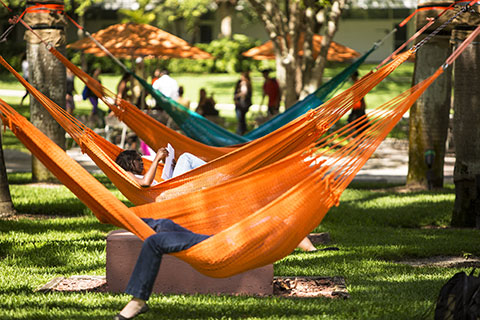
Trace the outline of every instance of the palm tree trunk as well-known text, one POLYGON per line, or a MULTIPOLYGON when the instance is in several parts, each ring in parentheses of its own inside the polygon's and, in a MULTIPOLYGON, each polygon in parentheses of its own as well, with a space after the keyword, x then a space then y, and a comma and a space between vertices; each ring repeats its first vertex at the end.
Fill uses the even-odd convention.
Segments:
MULTIPOLYGON (((409 160, 407 180, 407 185, 413 185, 431 188, 442 188, 444 177, 444 161, 451 103, 451 69, 449 68, 432 84, 410 109, 409 126, 409 160)), ((432 74, 436 69, 442 65, 451 52, 449 41, 452 27, 448 26, 426 43, 417 51, 416 56, 413 84, 417 84, 432 74)), ((417 14, 417 30, 428 22, 427 17, 434 17, 444 10, 442 8, 433 10, 423 11, 417 14)), ((418 7, 427 6, 447 6, 453 1, 441 1, 429 2, 418 0, 418 7)), ((428 35, 442 23, 451 16, 450 11, 424 33, 428 35)), ((419 37, 418 43, 426 37, 419 37)))
MULTIPOLYGON (((454 67, 454 108, 453 137, 456 150, 456 159, 454 171, 454 178, 456 195, 451 224, 456 227, 473 227, 480 228, 480 113, 478 109, 480 102, 480 37, 477 37, 456 60, 454 67)), ((466 38, 471 31, 464 27, 453 31, 452 38, 455 43, 466 38)))
MULTIPOLYGON (((27 57, 29 64, 29 80, 37 89, 61 106, 65 107, 66 85, 66 75, 65 68, 48 50, 32 32, 27 31, 25 35, 27 42, 27 57)), ((43 39, 61 51, 64 51, 65 41, 65 31, 66 23, 63 15, 51 14, 40 11, 37 13, 29 13, 25 15, 25 20, 35 31, 43 39)), ((65 132, 38 101, 30 99, 30 121, 38 128, 61 147, 65 149, 65 132)), ((32 177, 33 181, 50 181, 56 179, 38 159, 32 157, 32 177)), ((63 1, 47 1, 51 3, 63 4, 63 1)), ((37 1, 36 3, 47 3, 44 1, 37 1)))
MULTIPOLYGON (((425 187, 442 188, 444 177, 444 164, 445 148, 448 130, 449 116, 451 105, 451 69, 449 68, 431 85, 410 109, 409 123, 409 162, 407 180, 407 185, 419 185, 425 187), (434 152, 433 162, 427 162, 425 155, 430 151, 434 152)), ((443 64, 450 54, 449 36, 436 36, 417 51, 413 83, 418 83, 431 75, 433 71, 443 64)))

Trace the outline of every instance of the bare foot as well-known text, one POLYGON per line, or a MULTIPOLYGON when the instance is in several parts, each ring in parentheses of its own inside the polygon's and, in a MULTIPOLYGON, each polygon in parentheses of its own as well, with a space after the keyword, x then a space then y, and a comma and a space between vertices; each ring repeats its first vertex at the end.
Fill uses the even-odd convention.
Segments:
POLYGON ((317 251, 316 247, 315 247, 309 239, 308 237, 305 237, 298 245, 297 247, 303 250, 308 252, 317 251))

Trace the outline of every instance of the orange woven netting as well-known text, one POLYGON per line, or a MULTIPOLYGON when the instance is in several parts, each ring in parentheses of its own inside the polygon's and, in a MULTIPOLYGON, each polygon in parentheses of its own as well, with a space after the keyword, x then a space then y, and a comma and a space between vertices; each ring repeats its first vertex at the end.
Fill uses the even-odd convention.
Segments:
MULTIPOLYGON (((178 133, 168 128, 132 104, 122 99, 116 99, 116 95, 64 57, 61 53, 52 47, 48 49, 69 69, 82 81, 89 87, 91 91, 109 107, 121 121, 125 122, 135 133, 153 149, 157 150, 169 143, 173 145, 179 154, 189 152, 209 161, 236 149, 236 146, 228 147, 214 147, 203 144, 178 133)), ((317 108, 316 113, 324 123, 320 125, 328 128, 349 110, 351 106, 361 99, 368 92, 392 72, 401 64, 410 57, 413 52, 407 51, 389 64, 373 73, 365 75, 356 85, 317 108)), ((298 126, 311 117, 307 114, 288 124, 298 126)), ((285 137, 279 137, 277 132, 273 132, 276 140, 272 144, 278 141, 285 141, 285 137)), ((288 131, 284 132, 288 136, 288 131)))
MULTIPOLYGON (((408 58, 411 52, 406 53, 381 69, 364 77, 349 89, 330 100, 321 107, 314 110, 270 134, 237 148, 227 155, 219 157, 205 165, 175 178, 163 182, 153 187, 143 188, 113 161, 121 150, 96 134, 70 115, 28 83, 0 57, 0 62, 13 73, 34 97, 40 101, 92 159, 128 199, 137 205, 176 197, 180 195, 211 186, 252 171, 279 160, 290 154, 302 149, 315 141, 334 123, 348 111, 353 105, 404 61, 408 58)), ((139 109, 123 100, 120 105, 128 107, 127 112, 123 112, 124 118, 131 114, 140 115, 148 119, 139 109)), ((93 91, 104 91, 96 80, 89 84, 90 77, 73 65, 72 70, 76 71, 79 75, 89 77, 87 82, 93 91)), ((140 119, 132 123, 139 123, 138 130, 149 127, 140 119)), ((145 161, 145 167, 149 168, 150 162, 145 161)), ((111 98, 101 95, 106 101, 111 98)), ((212 148, 207 146, 208 151, 212 148)))
POLYGON ((319 144, 311 145, 271 165, 218 185, 161 202, 128 208, 43 134, 0 99, 1 118, 28 148, 38 158, 68 187, 87 205, 102 222, 107 222, 127 229, 144 239, 154 232, 137 217, 169 218, 195 232, 214 234, 212 237, 189 249, 174 254, 204 274, 216 277, 226 277, 273 262, 289 254, 304 237, 319 224, 331 206, 336 205, 342 192, 388 133, 425 89, 442 73, 441 69, 432 76, 391 101, 351 124, 323 138, 319 144))

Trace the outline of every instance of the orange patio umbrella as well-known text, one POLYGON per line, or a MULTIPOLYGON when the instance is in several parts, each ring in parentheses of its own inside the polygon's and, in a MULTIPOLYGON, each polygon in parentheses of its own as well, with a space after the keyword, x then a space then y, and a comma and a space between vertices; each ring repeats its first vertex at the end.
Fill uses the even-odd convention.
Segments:
MULTIPOLYGON (((143 57, 150 58, 154 57, 159 58, 179 58, 202 59, 209 59, 213 58, 210 54, 198 48, 191 45, 184 40, 158 28, 147 24, 126 23, 112 25, 91 35, 117 58, 130 58, 143 57)), ((104 56, 107 54, 95 44, 90 38, 87 37, 66 46, 69 48, 85 51, 85 53, 94 54, 98 56, 104 56)))
MULTIPOLYGON (((352 49, 338 43, 332 41, 329 49, 327 55, 327 60, 334 62, 342 62, 350 60, 360 56, 360 53, 352 49)), ((252 48, 241 54, 247 57, 250 57, 256 60, 262 60, 275 59, 274 47, 273 42, 270 40, 257 47, 252 48)), ((313 44, 314 50, 313 55, 315 59, 318 55, 321 47, 321 42, 323 37, 319 35, 313 35, 313 44)), ((299 54, 303 56, 303 50, 304 36, 302 33, 299 38, 298 43, 299 54)))

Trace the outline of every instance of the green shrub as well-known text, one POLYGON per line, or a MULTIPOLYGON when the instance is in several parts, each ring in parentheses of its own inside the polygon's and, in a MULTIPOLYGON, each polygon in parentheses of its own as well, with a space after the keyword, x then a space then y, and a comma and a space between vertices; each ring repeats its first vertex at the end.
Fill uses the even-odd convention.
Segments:
MULTIPOLYGON (((7 42, 3 43, 0 47, 0 54, 12 67, 18 71, 22 70, 21 69, 21 64, 22 60, 25 56, 26 51, 25 42, 12 42, 11 40, 7 40, 7 42)), ((0 70, 0 74, 11 74, 7 69, 2 67, 0 70)))
POLYGON ((238 73, 245 70, 258 71, 261 62, 253 60, 242 55, 247 50, 260 44, 258 40, 253 40, 244 35, 236 34, 231 39, 225 38, 214 40, 207 44, 196 44, 196 46, 212 55, 214 59, 203 60, 181 59, 170 59, 169 61, 159 62, 159 65, 166 67, 173 73, 183 73, 187 72, 194 73, 238 73))

